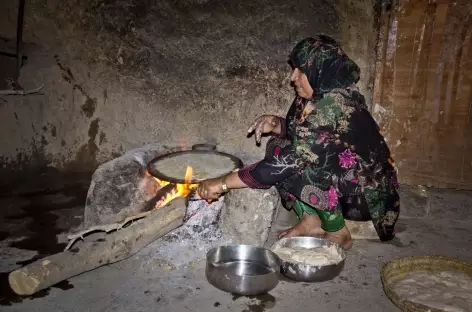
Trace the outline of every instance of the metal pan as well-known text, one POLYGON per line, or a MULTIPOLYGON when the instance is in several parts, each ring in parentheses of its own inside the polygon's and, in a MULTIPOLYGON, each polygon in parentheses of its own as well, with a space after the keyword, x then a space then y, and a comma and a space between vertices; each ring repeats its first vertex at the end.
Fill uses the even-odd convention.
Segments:
MULTIPOLYGON (((160 156, 150 161, 148 165, 148 172, 153 176, 161 180, 166 181, 173 183, 184 184, 185 182, 184 177, 174 177, 168 176, 156 169, 156 163, 165 159, 173 157, 177 157, 184 154, 197 155, 218 155, 225 158, 229 158, 233 163, 233 167, 227 168, 227 172, 225 174, 218 176, 211 176, 208 178, 218 178, 231 172, 235 170, 243 167, 242 161, 238 158, 232 155, 222 152, 217 151, 212 149, 206 149, 202 150, 198 149, 195 149, 186 151, 176 152, 160 156)), ((202 181, 197 179, 192 179, 191 183, 194 185, 202 181)))

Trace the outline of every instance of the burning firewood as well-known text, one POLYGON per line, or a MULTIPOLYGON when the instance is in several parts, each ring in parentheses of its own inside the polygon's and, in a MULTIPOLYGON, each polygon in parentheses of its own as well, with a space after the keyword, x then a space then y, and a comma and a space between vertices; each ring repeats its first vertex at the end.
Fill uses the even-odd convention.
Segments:
MULTIPOLYGON (((186 210, 185 198, 176 198, 162 208, 144 212, 138 215, 126 218, 122 223, 103 225, 96 229, 108 232, 114 231, 102 239, 91 242, 86 241, 78 247, 46 257, 10 273, 9 278, 10 285, 14 292, 20 295, 31 295, 64 280, 104 265, 120 261, 131 256, 152 242, 182 225, 186 210)), ((83 236, 85 232, 90 232, 91 228, 83 233, 75 234, 83 236)))

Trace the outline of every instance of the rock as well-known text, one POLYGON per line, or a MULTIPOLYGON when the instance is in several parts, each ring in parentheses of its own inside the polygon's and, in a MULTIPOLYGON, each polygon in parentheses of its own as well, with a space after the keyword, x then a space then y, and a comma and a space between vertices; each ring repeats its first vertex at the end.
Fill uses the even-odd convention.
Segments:
POLYGON ((280 232, 288 230, 299 222, 296 212, 292 209, 288 210, 281 205, 280 206, 277 210, 272 226, 272 230, 274 231, 280 232))
MULTIPOLYGON (((159 187, 154 179, 146 173, 147 165, 152 159, 160 155, 178 151, 181 148, 173 148, 157 145, 149 145, 128 152, 124 155, 100 166, 94 173, 87 197, 83 227, 89 227, 94 225, 117 222, 128 216, 136 214, 142 211, 146 204, 156 193, 159 187)), ((221 212, 225 199, 223 198, 210 204, 203 200, 196 200, 190 197, 183 225, 150 244, 137 254, 147 268, 155 266, 156 260, 167 263, 174 267, 187 266, 197 261, 204 259, 208 250, 215 246, 229 243, 229 239, 223 237, 220 225, 221 212)), ((268 200, 264 208, 261 202, 255 206, 265 213, 273 213, 273 203, 278 203, 278 197, 268 196, 270 192, 255 192, 247 199, 242 200, 253 202, 257 198, 265 196, 268 200)), ((266 224, 266 221, 255 220, 257 224, 266 224)), ((267 224, 270 226, 271 218, 267 224)))
POLYGON ((372 222, 373 221, 355 221, 345 220, 346 226, 350 232, 351 234, 352 239, 374 239, 378 240, 379 238, 377 233, 372 222))
POLYGON ((168 147, 156 144, 151 144, 140 148, 132 150, 122 156, 112 160, 99 166, 92 176, 92 180, 88 191, 85 208, 84 219, 84 227, 89 227, 94 225, 118 222, 131 215, 141 212, 145 205, 156 193, 159 187, 155 180, 146 173, 147 165, 152 159, 158 156, 180 150, 178 147, 168 147))
POLYGON ((283 209, 278 191, 273 187, 267 190, 249 189, 250 188, 232 190, 225 196, 223 209, 221 215, 221 229, 223 236, 229 238, 232 243, 243 244, 249 244, 258 246, 262 246, 267 241, 274 217, 278 209, 283 209))

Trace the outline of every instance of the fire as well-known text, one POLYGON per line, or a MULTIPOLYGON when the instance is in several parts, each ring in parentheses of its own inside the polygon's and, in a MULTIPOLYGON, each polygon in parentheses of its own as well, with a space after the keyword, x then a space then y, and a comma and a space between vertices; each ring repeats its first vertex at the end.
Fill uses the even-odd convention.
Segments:
MULTIPOLYGON (((158 209, 164 206, 168 203, 174 199, 178 197, 187 197, 191 193, 192 189, 199 185, 191 183, 193 174, 193 168, 188 165, 185 175, 184 179, 185 183, 183 184, 177 184, 171 191, 167 193, 165 197, 157 202, 154 209, 158 209)), ((161 187, 167 186, 171 182, 161 180, 157 178, 154 178, 161 187)))

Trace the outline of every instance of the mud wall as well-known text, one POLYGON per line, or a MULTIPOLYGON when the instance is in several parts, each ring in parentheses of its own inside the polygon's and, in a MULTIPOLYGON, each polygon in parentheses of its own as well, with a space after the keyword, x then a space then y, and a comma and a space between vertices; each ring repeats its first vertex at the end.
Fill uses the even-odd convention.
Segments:
POLYGON ((472 145, 472 61, 472 2, 468 0, 444 0, 431 2, 426 0, 402 0, 397 2, 390 12, 385 12, 381 29, 378 51, 385 56, 377 66, 373 112, 388 143, 398 169, 400 183, 411 185, 422 185, 430 187, 464 189, 472 190, 472 155, 469 150, 472 145))
MULTIPOLYGON (((236 1, 204 0, 180 1, 163 1, 29 0, 26 7, 24 39, 28 62, 22 69, 20 83, 25 89, 44 84, 43 93, 38 95, 2 97, 0 104, 0 155, 3 169, 21 169, 48 165, 62 169, 86 171, 94 169, 97 165, 130 149, 152 142, 186 147, 196 143, 217 143, 220 149, 233 153, 248 161, 256 160, 264 151, 255 145, 254 140, 246 138, 246 129, 254 118, 263 113, 285 114, 294 94, 289 85, 289 70, 287 55, 294 44, 304 37, 320 33, 329 34, 340 40, 348 53, 362 68, 362 78, 359 84, 370 105, 371 99, 374 48, 376 40, 374 1, 280 0, 236 1)), ((0 33, 2 48, 10 46, 15 42, 16 1, 1 1, 0 6, 0 33)), ((9 75, 7 59, 0 58, 3 79, 9 75)))

